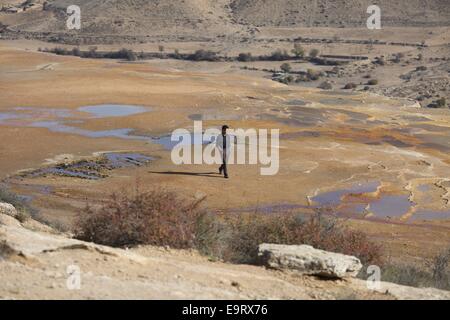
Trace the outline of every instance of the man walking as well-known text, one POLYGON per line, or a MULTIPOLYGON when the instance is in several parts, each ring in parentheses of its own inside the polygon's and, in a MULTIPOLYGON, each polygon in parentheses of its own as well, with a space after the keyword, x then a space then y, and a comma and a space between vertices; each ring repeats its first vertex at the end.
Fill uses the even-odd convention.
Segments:
POLYGON ((219 169, 220 174, 224 173, 224 177, 228 180, 227 162, 227 158, 229 155, 229 151, 231 147, 231 140, 229 135, 227 135, 227 129, 229 129, 228 125, 224 125, 223 127, 222 125, 222 133, 217 137, 216 141, 216 145, 220 152, 221 152, 222 160, 222 164, 219 169))

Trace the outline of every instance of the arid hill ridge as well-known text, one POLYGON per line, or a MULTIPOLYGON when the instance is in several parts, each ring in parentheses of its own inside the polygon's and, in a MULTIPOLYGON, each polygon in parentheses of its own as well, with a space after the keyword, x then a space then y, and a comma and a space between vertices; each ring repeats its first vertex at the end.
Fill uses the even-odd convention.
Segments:
MULTIPOLYGON (((0 13, 0 22, 22 31, 47 32, 72 32, 65 29, 66 16, 66 8, 71 5, 80 5, 82 12, 82 28, 79 32, 89 34, 141 36, 145 35, 154 36, 171 35, 205 37, 247 36, 255 33, 259 27, 364 27, 369 15, 366 11, 372 0, 338 0, 334 1, 320 0, 280 0, 276 1, 262 0, 112 0, 51 0, 43 7, 38 5, 24 12, 13 14, 0 13)), ((376 2, 382 8, 382 22, 384 26, 437 26, 450 24, 450 6, 447 0, 407 0, 398 1, 380 0, 376 2)), ((4 0, 0 4, 5 5, 9 3, 17 5, 17 1, 4 0)))

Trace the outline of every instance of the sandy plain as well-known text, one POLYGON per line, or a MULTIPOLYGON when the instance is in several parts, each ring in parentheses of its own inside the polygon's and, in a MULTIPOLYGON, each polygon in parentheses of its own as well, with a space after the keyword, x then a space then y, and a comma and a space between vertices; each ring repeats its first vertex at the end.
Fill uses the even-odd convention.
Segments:
POLYGON ((294 210, 308 211, 318 195, 326 200, 338 198, 337 208, 350 216, 348 224, 365 231, 373 238, 383 243, 392 259, 422 261, 450 243, 450 114, 445 110, 418 109, 415 101, 382 97, 372 93, 346 93, 288 86, 248 74, 193 71, 186 71, 145 62, 127 63, 109 60, 92 60, 58 56, 24 50, 20 44, 9 41, 0 43, 0 114, 21 115, 18 119, 0 118, 0 174, 4 182, 17 192, 27 196, 48 220, 69 226, 80 209, 88 203, 98 203, 111 192, 133 188, 136 182, 146 188, 162 187, 175 190, 187 197, 206 197, 209 209, 218 211, 257 210, 268 213, 280 206, 294 210), (178 128, 192 129, 194 117, 204 117, 203 127, 218 127, 225 122, 233 128, 281 129, 280 170, 276 176, 261 176, 258 165, 235 165, 230 168, 231 179, 225 180, 218 175, 216 166, 200 165, 175 166, 170 159, 170 152, 150 138, 165 136, 178 128), (60 163, 92 158, 98 152, 135 152, 154 157, 148 165, 112 170, 105 179, 91 180, 55 175, 32 177, 22 173, 60 163), (149 112, 124 117, 92 118, 79 111, 78 107, 103 104, 120 104, 150 107, 149 112), (94 138, 78 133, 53 131, 35 124, 50 121, 62 121, 83 132, 94 132, 127 128, 134 129, 132 133, 149 138, 140 140, 118 138, 113 136, 94 138))

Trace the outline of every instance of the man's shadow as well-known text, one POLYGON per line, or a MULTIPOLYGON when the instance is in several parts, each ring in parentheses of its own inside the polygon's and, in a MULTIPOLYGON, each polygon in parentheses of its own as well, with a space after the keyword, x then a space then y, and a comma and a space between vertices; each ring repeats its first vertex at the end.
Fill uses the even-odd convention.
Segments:
POLYGON ((175 175, 194 176, 202 177, 215 178, 222 178, 224 177, 217 172, 202 172, 198 173, 192 172, 169 171, 158 172, 156 171, 149 171, 149 173, 159 174, 166 175, 175 175))

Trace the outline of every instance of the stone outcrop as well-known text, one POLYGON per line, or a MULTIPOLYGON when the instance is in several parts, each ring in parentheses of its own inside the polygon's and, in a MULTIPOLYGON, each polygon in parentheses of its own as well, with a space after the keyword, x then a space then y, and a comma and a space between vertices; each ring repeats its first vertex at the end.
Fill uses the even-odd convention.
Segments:
POLYGON ((259 255, 265 265, 272 268, 279 269, 285 269, 294 270, 302 274, 319 276, 333 278, 340 278, 355 277, 362 267, 360 260, 356 257, 319 250, 307 245, 287 245, 263 244, 259 246, 259 255))
POLYGON ((13 205, 6 203, 0 202, 0 215, 4 214, 12 217, 16 217, 17 215, 17 211, 13 205))

